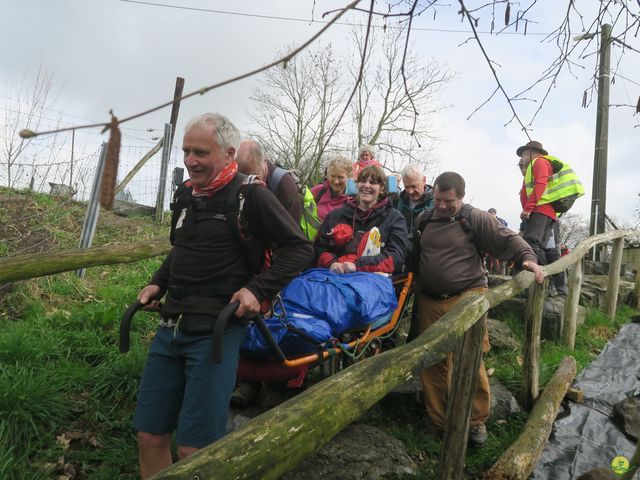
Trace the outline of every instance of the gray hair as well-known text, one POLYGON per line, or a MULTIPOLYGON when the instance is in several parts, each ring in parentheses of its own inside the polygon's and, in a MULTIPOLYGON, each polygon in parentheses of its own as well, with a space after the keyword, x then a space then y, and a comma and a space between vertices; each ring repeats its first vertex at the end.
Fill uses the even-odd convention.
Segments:
POLYGON ((350 159, 343 155, 336 155, 329 160, 326 166, 327 172, 334 170, 342 170, 346 172, 348 177, 352 177, 353 171, 353 163, 350 159))
POLYGON ((190 119, 185 128, 185 133, 193 128, 212 128, 215 132, 215 141, 220 148, 225 151, 232 147, 237 152, 240 141, 240 135, 238 130, 232 122, 226 117, 218 113, 206 113, 190 119))
POLYGON ((260 166, 264 165, 266 157, 262 145, 256 140, 250 138, 242 141, 241 143, 245 143, 249 144, 251 153, 260 166))
POLYGON ((425 175, 424 174, 419 167, 415 165, 410 164, 402 169, 401 174, 403 181, 406 179, 413 178, 423 179, 425 175))
POLYGON ((369 153, 372 158, 375 158, 375 156, 373 148, 371 145, 365 145, 361 147, 358 154, 358 159, 364 153, 369 153))

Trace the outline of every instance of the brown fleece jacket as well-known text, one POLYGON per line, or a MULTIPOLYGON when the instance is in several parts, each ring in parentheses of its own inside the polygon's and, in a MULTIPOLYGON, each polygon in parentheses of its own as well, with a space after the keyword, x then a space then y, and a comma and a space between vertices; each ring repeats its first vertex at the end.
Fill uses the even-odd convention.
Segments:
MULTIPOLYGON (((473 208, 470 215, 469 224, 474 234, 465 232, 460 221, 448 222, 431 221, 423 230, 420 241, 419 271, 420 275, 419 288, 424 293, 433 295, 448 294, 455 294, 471 288, 488 285, 487 273, 476 247, 496 258, 503 260, 514 260, 518 268, 525 261, 537 261, 535 254, 527 243, 514 231, 500 224, 487 212, 473 208)), ((433 221, 439 217, 434 212, 433 221)), ((422 222, 419 217, 416 224, 422 222)))

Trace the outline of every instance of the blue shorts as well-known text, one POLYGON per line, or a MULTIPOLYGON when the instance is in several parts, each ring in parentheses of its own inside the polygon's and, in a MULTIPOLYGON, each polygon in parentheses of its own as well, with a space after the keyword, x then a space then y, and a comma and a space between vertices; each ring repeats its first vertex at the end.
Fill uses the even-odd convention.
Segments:
POLYGON ((176 444, 200 449, 225 435, 229 403, 235 385, 239 351, 245 332, 245 327, 228 326, 224 336, 224 361, 218 365, 213 362, 213 343, 211 335, 190 335, 173 328, 159 326, 152 343, 143 375, 134 417, 134 426, 137 431, 160 435, 176 431, 176 444))

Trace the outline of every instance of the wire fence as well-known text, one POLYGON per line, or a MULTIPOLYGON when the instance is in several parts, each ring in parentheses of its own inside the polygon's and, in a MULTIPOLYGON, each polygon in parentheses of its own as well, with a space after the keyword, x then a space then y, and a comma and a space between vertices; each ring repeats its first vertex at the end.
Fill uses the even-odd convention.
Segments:
MULTIPOLYGON (((42 193, 64 194, 74 192, 73 199, 84 201, 89 199, 98 163, 100 148, 98 147, 91 153, 81 155, 77 158, 65 160, 35 156, 21 156, 9 165, 7 161, 0 160, 0 185, 17 189, 30 189, 42 193)), ((117 199, 145 206, 155 207, 159 189, 161 167, 162 149, 144 164, 122 191, 117 195, 117 199)), ((120 160, 118 172, 118 185, 151 148, 147 146, 132 146, 122 145, 120 153, 120 160)), ((171 172, 178 164, 179 149, 175 146, 171 150, 168 171, 171 172)), ((171 197, 171 174, 166 182, 164 196, 164 209, 167 210, 171 197)))

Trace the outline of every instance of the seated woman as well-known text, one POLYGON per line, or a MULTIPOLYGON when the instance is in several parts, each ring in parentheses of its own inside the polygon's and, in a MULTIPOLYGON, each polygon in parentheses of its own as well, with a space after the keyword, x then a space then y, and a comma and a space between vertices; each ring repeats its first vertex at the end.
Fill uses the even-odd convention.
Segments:
POLYGON ((351 178, 353 167, 353 162, 345 156, 339 155, 332 158, 327 165, 327 180, 315 186, 311 190, 318 208, 318 215, 320 220, 324 220, 328 213, 342 206, 349 197, 346 194, 346 189, 347 179, 351 178))
POLYGON ((372 165, 362 169, 357 178, 357 196, 346 201, 343 206, 329 214, 322 224, 315 243, 317 266, 327 268, 336 273, 350 273, 355 271, 392 273, 400 273, 403 269, 408 249, 408 235, 404 218, 401 213, 394 209, 386 196, 386 176, 380 167, 372 165), (372 252, 367 245, 371 232, 375 238, 375 242, 379 247, 372 252))

